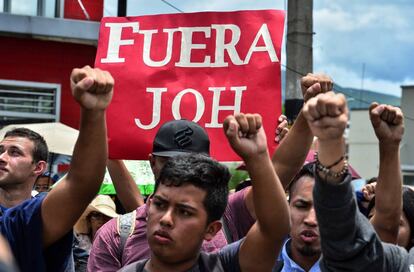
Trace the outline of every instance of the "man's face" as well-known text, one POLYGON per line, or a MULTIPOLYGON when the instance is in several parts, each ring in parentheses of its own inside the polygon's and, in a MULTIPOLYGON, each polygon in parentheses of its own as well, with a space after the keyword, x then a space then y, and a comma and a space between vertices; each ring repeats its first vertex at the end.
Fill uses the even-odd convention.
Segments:
POLYGON ((87 219, 90 224, 93 236, 94 235, 95 235, 98 230, 107 222, 112 218, 110 217, 109 217, 102 213, 95 211, 92 212, 87 215, 87 219))
POLYGON ((313 203, 313 197, 312 193, 315 181, 314 178, 307 176, 302 176, 296 183, 291 194, 290 204, 291 224, 291 239, 292 237, 291 246, 292 254, 296 256, 317 257, 321 254, 320 243, 319 230, 313 203))
POLYGON ((207 193, 191 184, 184 184, 178 187, 174 186, 166 186, 161 183, 149 203, 147 234, 147 238, 153 255, 161 261, 165 263, 177 263, 197 258, 203 239, 207 237, 207 213, 204 207, 203 202, 207 193))
POLYGON ((36 165, 33 161, 32 153, 34 148, 34 145, 32 141, 26 138, 22 137, 7 137, 0 142, 0 185, 3 186, 21 184, 26 183, 28 179, 36 177, 35 171, 36 165))
POLYGON ((37 192, 41 193, 42 192, 48 192, 50 188, 51 184, 51 179, 50 177, 42 176, 44 177, 39 177, 36 181, 34 188, 37 192))

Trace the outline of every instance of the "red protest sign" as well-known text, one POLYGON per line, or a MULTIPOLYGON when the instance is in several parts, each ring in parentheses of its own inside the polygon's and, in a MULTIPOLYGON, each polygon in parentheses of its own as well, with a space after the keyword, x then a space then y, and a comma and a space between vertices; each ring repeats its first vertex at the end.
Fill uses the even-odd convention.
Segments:
POLYGON ((268 136, 268 145, 272 152, 275 146, 273 139, 278 116, 281 112, 281 87, 280 70, 281 44, 283 33, 284 11, 262 10, 260 11, 208 12, 185 14, 153 15, 149 16, 104 18, 101 22, 98 48, 95 66, 110 71, 115 79, 114 96, 111 104, 107 111, 107 119, 110 157, 126 159, 146 159, 151 151, 153 139, 158 128, 166 121, 183 118, 195 121, 207 130, 211 141, 211 156, 220 160, 235 160, 239 159, 231 149, 223 133, 222 122, 227 115, 239 112, 252 113, 256 112, 262 114, 264 126, 268 136))

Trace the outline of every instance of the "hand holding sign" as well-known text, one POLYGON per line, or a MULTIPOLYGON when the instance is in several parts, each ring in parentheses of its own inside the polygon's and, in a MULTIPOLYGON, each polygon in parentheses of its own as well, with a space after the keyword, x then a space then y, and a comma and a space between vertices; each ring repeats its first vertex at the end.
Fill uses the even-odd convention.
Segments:
POLYGON ((111 75, 107 71, 103 71, 96 68, 94 69, 89 66, 86 66, 80 69, 78 68, 73 69, 71 75, 70 79, 72 92, 73 96, 83 109, 90 110, 105 110, 109 104, 112 98, 113 89, 114 81, 111 75))

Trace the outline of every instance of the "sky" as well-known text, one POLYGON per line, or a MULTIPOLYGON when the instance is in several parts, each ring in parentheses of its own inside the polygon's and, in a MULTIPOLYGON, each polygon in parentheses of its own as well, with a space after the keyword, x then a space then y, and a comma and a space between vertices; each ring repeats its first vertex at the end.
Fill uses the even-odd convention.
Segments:
MULTIPOLYGON (((314 64, 314 72, 323 72, 331 76, 335 82, 344 87, 361 88, 399 96, 401 92, 400 85, 414 85, 414 1, 410 0, 336 0, 313 0, 314 24, 313 28, 315 33, 313 42, 314 64)), ((184 12, 245 10, 254 9, 286 9, 288 0, 169 0, 167 1, 184 12)), ((127 0, 127 16, 133 16, 179 12, 160 0, 127 0)), ((109 16, 116 16, 117 0, 105 0, 105 6, 104 15, 109 16)), ((282 52, 282 64, 286 64, 286 60, 283 47, 282 52)))

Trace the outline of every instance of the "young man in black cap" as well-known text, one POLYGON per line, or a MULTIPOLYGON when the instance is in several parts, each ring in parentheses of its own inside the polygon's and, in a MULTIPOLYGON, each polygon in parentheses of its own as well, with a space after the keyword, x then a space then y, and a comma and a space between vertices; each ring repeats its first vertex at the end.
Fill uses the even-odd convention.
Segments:
POLYGON ((239 114, 235 116, 228 116, 224 122, 224 130, 229 142, 233 149, 244 161, 251 177, 254 189, 253 194, 253 201, 257 216, 257 220, 244 239, 240 240, 225 247, 218 252, 210 254, 200 253, 201 244, 203 240, 211 240, 222 226, 220 219, 224 213, 228 196, 228 183, 230 175, 226 167, 207 157, 197 154, 189 154, 171 158, 164 166, 156 183, 155 191, 148 202, 148 216, 147 237, 151 250, 150 259, 138 261, 125 267, 120 271, 215 271, 219 272, 230 271, 271 271, 276 257, 289 230, 289 212, 283 188, 274 170, 267 147, 266 136, 263 129, 260 115, 254 114, 239 114))
MULTIPOLYGON (((119 233, 119 220, 111 220, 100 229, 96 235, 95 239, 88 262, 88 271, 112 271, 117 270, 126 265, 135 261, 150 257, 150 251, 146 236, 147 216, 147 207, 138 196, 140 196, 139 191, 125 167, 121 161, 111 161, 108 165, 118 194, 127 211, 133 210, 138 206, 136 210, 135 221, 132 227, 133 231, 123 245, 119 233), (125 180, 130 180, 126 186, 125 180)), ((149 156, 149 160, 155 179, 158 180, 161 169, 165 164, 169 158, 179 155, 195 153, 204 155, 208 157, 210 153, 210 142, 207 134, 204 129, 194 122, 186 120, 174 120, 166 123, 161 126, 156 135, 153 144, 153 151, 149 156)), ((227 244, 226 238, 224 233, 221 231, 210 241, 206 241, 203 245, 203 250, 209 252, 218 250, 227 244)), ((241 205, 243 198, 239 197, 238 199, 230 198, 229 203, 230 206, 241 205)), ((250 216, 249 222, 245 223, 248 227, 246 231, 253 225, 254 221, 250 216)), ((234 209, 226 209, 226 213, 231 217, 236 217, 232 214, 234 209)), ((245 213, 249 213, 245 207, 245 213)))
MULTIPOLYGON (((114 220, 109 221, 97 234, 88 263, 88 271, 111 271, 116 270, 132 262, 149 257, 150 252, 146 238, 146 223, 147 213, 145 205, 141 206, 143 202, 138 189, 122 162, 118 161, 112 161, 108 164, 110 172, 116 173, 117 179, 113 178, 117 193, 127 211, 136 210, 136 218, 134 230, 125 243, 121 242, 119 231, 119 224, 114 220)), ((201 127, 192 122, 184 120, 170 121, 160 128, 154 141, 153 153, 148 156, 155 178, 157 178, 160 170, 167 160, 169 154, 182 152, 209 153, 208 136, 201 127), (181 141, 185 145, 180 147, 177 143, 181 141)), ((211 241, 203 243, 202 249, 207 252, 215 252, 230 242, 236 241, 244 237, 254 223, 256 218, 251 187, 250 187, 231 195, 223 217, 223 227, 211 241)), ((280 145, 273 156, 272 161, 275 169, 285 187, 302 166, 314 137, 301 113, 288 135, 280 145)), ((332 88, 332 80, 325 76, 309 74, 303 78, 301 82, 305 100, 319 93, 332 88)))

